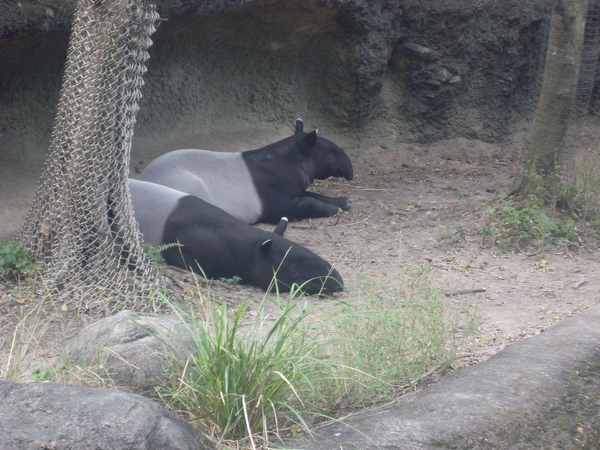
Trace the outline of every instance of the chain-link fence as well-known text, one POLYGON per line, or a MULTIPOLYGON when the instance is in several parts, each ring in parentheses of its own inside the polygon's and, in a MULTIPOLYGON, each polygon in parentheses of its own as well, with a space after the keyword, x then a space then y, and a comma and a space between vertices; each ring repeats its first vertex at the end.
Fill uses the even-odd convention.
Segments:
POLYGON ((574 112, 576 118, 585 118, 589 116, 589 109, 594 90, 595 82, 600 69, 600 0, 589 0, 584 35, 584 42, 579 74, 574 112))
POLYGON ((38 261, 43 281, 51 294, 58 297, 69 307, 88 312, 110 311, 123 308, 144 309, 143 295, 161 284, 160 277, 144 257, 127 187, 131 144, 148 49, 158 18, 154 5, 144 0, 80 0, 75 13, 62 89, 48 153, 32 206, 25 223, 18 236, 38 261))
POLYGON ((593 136, 584 131, 590 122, 590 105, 594 95, 594 90, 600 69, 600 0, 569 1, 557 0, 551 4, 547 14, 547 18, 542 24, 541 30, 543 42, 541 65, 538 72, 535 89, 538 95, 542 93, 544 83, 554 79, 553 98, 544 104, 538 103, 538 107, 547 108, 543 120, 554 121, 556 125, 544 127, 544 131, 548 145, 556 142, 556 157, 564 180, 570 183, 574 182, 576 167, 582 151, 589 151, 594 145, 598 151, 599 142, 592 142, 593 136), (583 12, 581 24, 571 20, 567 9, 576 3, 581 3, 583 12), (579 33, 572 30, 579 25, 583 26, 581 36, 583 41, 579 43, 572 38, 579 33), (570 82, 573 81, 574 94, 569 99, 568 104, 562 104, 561 100, 569 96, 570 82), (564 18, 564 23, 559 22, 564 18))

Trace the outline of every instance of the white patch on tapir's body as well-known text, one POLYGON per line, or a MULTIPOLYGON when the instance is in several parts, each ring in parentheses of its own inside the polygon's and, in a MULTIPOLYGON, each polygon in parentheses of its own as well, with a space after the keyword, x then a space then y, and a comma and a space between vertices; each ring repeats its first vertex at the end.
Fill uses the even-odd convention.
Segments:
POLYGON ((156 187, 149 183, 130 179, 129 184, 136 221, 138 222, 144 241, 158 247, 163 244, 164 225, 169 217, 177 207, 180 199, 187 194, 162 186, 160 197, 156 195, 156 187))
POLYGON ((257 223, 262 213, 262 204, 247 166, 240 152, 219 152, 191 149, 182 149, 165 154, 151 162, 144 170, 139 179, 163 185, 198 197, 222 209, 247 223, 257 223))

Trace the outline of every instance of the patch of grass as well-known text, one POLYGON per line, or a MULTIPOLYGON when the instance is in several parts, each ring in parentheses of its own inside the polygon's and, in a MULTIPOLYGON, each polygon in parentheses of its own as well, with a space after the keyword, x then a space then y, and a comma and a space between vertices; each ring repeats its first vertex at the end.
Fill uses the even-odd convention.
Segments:
POLYGON ((271 436, 280 434, 282 427, 306 426, 301 412, 298 408, 302 401, 295 387, 311 379, 315 365, 321 364, 312 357, 318 343, 307 333, 304 320, 308 311, 291 296, 290 301, 277 305, 277 313, 272 317, 267 313, 265 304, 260 306, 254 320, 246 327, 249 305, 243 305, 230 316, 225 302, 220 307, 213 303, 204 319, 197 319, 195 314, 171 304, 174 312, 184 324, 191 345, 181 347, 159 333, 155 334, 170 349, 172 382, 157 390, 161 399, 174 410, 185 411, 192 423, 211 435, 220 443, 229 440, 259 442, 267 446, 271 436))
POLYGON ((8 333, 0 335, 0 380, 23 382, 53 381, 78 384, 86 386, 104 387, 111 386, 108 372, 96 375, 89 371, 85 377, 75 371, 85 371, 85 369, 64 365, 56 365, 52 356, 58 354, 72 336, 73 323, 81 323, 77 312, 67 310, 61 302, 57 302, 48 290, 40 275, 22 282, 13 283, 6 298, 7 303, 12 303, 3 323, 4 331, 11 331, 10 336, 8 333))
MULTIPOLYGON (((269 448, 275 439, 293 436, 303 430, 308 431, 318 422, 339 417, 356 409, 391 400, 449 364, 462 352, 474 328, 473 314, 445 298, 441 288, 433 284, 426 269, 399 270, 393 288, 383 280, 365 271, 357 288, 347 294, 347 301, 308 298, 301 295, 299 287, 287 295, 267 296, 260 305, 244 304, 235 310, 229 310, 225 302, 216 301, 212 293, 198 292, 199 301, 175 304, 163 294, 160 300, 170 306, 172 314, 180 320, 179 330, 184 330, 184 339, 175 339, 160 329, 146 330, 161 340, 167 349, 169 381, 156 389, 157 397, 169 407, 181 414, 220 445, 235 448, 269 448)), ((48 324, 46 315, 32 313, 16 328, 13 341, 0 345, 2 353, 10 355, 0 369, 0 378, 18 381, 50 380, 94 386, 113 387, 110 374, 72 365, 67 360, 57 367, 44 357, 44 335, 48 324)), ((59 306, 52 309, 62 318, 59 306)))
POLYGON ((0 278, 7 279, 16 279, 24 276, 28 276, 33 273, 35 266, 33 262, 29 256, 27 248, 23 244, 19 242, 8 240, 0 240, 0 278))
MULTIPOLYGON (((505 219, 510 230, 504 238, 503 247, 511 247, 507 240, 524 239, 554 242, 558 239, 583 242, 589 238, 593 241, 597 241, 600 228, 600 150, 584 149, 576 154, 571 169, 563 171, 557 163, 555 172, 549 173, 526 173, 526 177, 529 181, 527 192, 532 193, 527 198, 511 201, 504 199, 499 206, 488 211, 492 214, 500 213, 497 223, 505 219), (520 226, 515 226, 520 217, 524 220, 520 226)), ((489 227, 484 227, 484 231, 495 233, 489 227)))
POLYGON ((185 326, 191 346, 184 348, 157 334, 170 351, 172 380, 158 390, 159 397, 170 407, 186 414, 191 422, 220 443, 235 441, 237 446, 268 446, 273 437, 293 436, 301 429, 308 430, 315 422, 370 405, 390 400, 439 368, 445 367, 458 356, 460 338, 468 336, 475 330, 473 315, 445 298, 441 289, 432 284, 425 269, 398 274, 406 280, 400 289, 389 289, 383 280, 375 280, 366 275, 358 290, 345 303, 333 300, 309 307, 306 299, 292 292, 288 298, 273 301, 265 300, 253 316, 246 305, 231 314, 224 306, 212 305, 200 320, 197 313, 173 305, 173 310, 185 326))
POLYGON ((442 289, 431 281, 427 269, 421 269, 401 271, 396 275, 404 281, 396 288, 390 288, 384 281, 364 276, 359 288, 347 302, 338 305, 321 319, 328 330, 329 336, 319 348, 318 358, 326 362, 334 371, 337 377, 327 386, 322 386, 318 395, 324 400, 321 409, 347 411, 391 400, 407 389, 411 389, 421 380, 436 370, 445 367, 458 357, 461 348, 475 332, 477 321, 473 313, 447 300, 442 289))
MULTIPOLYGON (((0 370, 0 379, 7 381, 14 381, 19 382, 26 381, 32 377, 35 379, 34 372, 42 367, 41 363, 48 363, 44 358, 46 352, 44 348, 46 341, 46 334, 52 325, 52 319, 47 317, 47 308, 45 304, 46 300, 42 299, 21 316, 12 314, 7 323, 14 327, 9 339, 0 342, 0 351, 2 355, 0 370)), ((24 305, 34 302, 23 301, 24 305)))
POLYGON ((534 196, 530 196, 524 200, 510 199, 506 196, 496 205, 487 208, 484 219, 484 226, 479 230, 481 234, 492 238, 494 244, 506 251, 519 246, 521 242, 531 243, 540 247, 547 243, 556 243, 560 241, 573 242, 576 238, 576 228, 573 220, 568 217, 561 217, 558 212, 550 216, 550 211, 542 206, 538 198, 534 196))

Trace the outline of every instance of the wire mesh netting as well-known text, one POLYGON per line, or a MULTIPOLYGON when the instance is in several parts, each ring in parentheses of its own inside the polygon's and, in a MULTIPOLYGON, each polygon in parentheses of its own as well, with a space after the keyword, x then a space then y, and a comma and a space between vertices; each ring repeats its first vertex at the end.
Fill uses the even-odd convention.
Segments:
MULTIPOLYGON (((545 144, 556 146, 556 157, 563 180, 573 185, 576 181, 578 166, 583 153, 598 153, 598 142, 590 142, 589 136, 583 131, 590 119, 590 105, 593 98, 600 67, 600 0, 571 1, 557 0, 551 3, 541 29, 543 46, 541 62, 536 79, 535 90, 538 96, 538 114, 542 114, 545 144), (552 93, 544 104, 542 99, 545 84, 552 93), (567 10, 575 7, 576 3, 580 5, 577 14, 567 10)), ((596 163, 600 162, 598 157, 596 163)))
POLYGON ((575 117, 580 118, 585 117, 589 115, 589 107, 593 94, 597 73, 599 73, 600 63, 599 57, 600 53, 600 0, 589 0, 584 35, 584 41, 577 88, 576 101, 574 108, 575 117))
POLYGON ((141 240, 134 217, 127 184, 131 143, 146 60, 149 56, 147 52, 158 18, 154 5, 143 0, 81 0, 76 8, 58 108, 47 156, 32 206, 18 239, 26 245, 37 261, 45 285, 66 304, 81 311, 94 312, 126 308, 144 309, 144 295, 151 289, 161 286, 162 280, 144 255, 141 240))

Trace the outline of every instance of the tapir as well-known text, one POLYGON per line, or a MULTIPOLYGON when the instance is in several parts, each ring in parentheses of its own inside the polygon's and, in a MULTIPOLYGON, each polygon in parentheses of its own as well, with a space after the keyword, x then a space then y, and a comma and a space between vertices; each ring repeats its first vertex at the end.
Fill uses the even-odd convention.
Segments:
POLYGON ((217 279, 239 277, 242 283, 256 286, 267 291, 275 277, 280 292, 288 292, 294 284, 299 285, 306 294, 330 294, 343 289, 343 281, 339 274, 330 264, 308 249, 283 237, 288 221, 283 218, 272 233, 242 222, 219 208, 195 196, 153 183, 130 179, 129 185, 135 217, 145 242, 158 246, 165 244, 179 244, 163 251, 162 255, 168 264, 197 272, 208 278, 217 279))
POLYGON ((307 191, 314 180, 332 177, 343 177, 348 180, 353 179, 353 167, 350 159, 343 149, 326 139, 317 136, 317 131, 304 132, 302 119, 297 119, 294 135, 259 149, 237 152, 221 152, 191 149, 184 149, 168 152, 152 161, 142 172, 138 179, 159 184, 194 195, 222 209, 237 218, 249 224, 263 222, 276 224, 284 216, 291 220, 332 216, 351 207, 351 200, 347 197, 330 197, 307 191))

